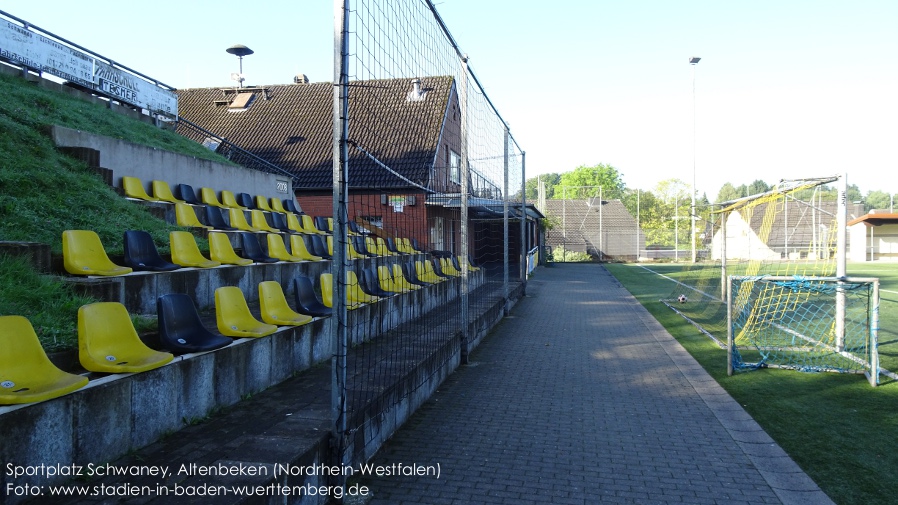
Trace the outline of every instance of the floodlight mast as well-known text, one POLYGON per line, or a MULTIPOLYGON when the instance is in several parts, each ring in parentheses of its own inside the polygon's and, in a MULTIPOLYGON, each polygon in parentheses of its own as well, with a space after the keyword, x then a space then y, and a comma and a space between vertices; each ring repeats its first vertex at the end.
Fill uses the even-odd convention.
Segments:
POLYGON ((697 217, 696 210, 696 110, 695 87, 695 65, 699 62, 701 58, 692 56, 688 61, 692 67, 693 101, 693 172, 691 192, 691 209, 690 213, 691 229, 691 260, 694 264, 697 258, 696 253, 696 221, 697 217))
POLYGON ((237 56, 239 60, 239 73, 237 77, 238 87, 242 89, 244 80, 242 68, 242 57, 254 54, 254 51, 244 45, 236 44, 226 49, 226 52, 237 56))

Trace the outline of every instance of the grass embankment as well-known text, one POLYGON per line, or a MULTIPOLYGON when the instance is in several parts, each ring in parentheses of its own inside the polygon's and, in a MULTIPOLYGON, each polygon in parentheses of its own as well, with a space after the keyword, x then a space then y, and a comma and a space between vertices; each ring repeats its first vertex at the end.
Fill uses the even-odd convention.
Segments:
POLYGON ((793 458, 837 504, 891 504, 898 495, 898 451, 894 450, 898 433, 898 383, 885 378, 881 387, 872 388, 863 376, 822 373, 811 374, 784 370, 766 369, 726 376, 726 352, 657 300, 671 293, 670 282, 636 265, 607 265, 608 269, 648 310, 793 458))
MULTIPOLYGON (((121 197, 83 163, 59 152, 46 133, 49 125, 58 125, 216 161, 225 161, 201 146, 177 134, 117 113, 100 104, 91 103, 69 95, 40 87, 19 77, 0 74, 0 86, 5 90, 0 105, 0 240, 48 243, 54 255, 61 253, 61 233, 67 229, 87 229, 97 232, 109 254, 122 254, 122 238, 124 230, 135 229, 146 230, 152 235, 161 252, 168 252, 168 232, 178 228, 154 217, 143 208, 121 197)), ((89 300, 76 296, 58 279, 45 279, 31 271, 26 263, 0 255, 0 315, 25 315, 37 329, 45 348, 52 350, 74 347, 77 343, 75 329, 77 308, 89 300)))

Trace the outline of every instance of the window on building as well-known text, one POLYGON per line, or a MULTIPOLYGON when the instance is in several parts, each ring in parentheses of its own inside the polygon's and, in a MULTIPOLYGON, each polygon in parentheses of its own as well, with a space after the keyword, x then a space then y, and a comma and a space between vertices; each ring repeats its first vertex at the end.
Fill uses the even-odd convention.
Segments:
POLYGON ((456 183, 460 183, 460 158, 459 154, 451 150, 449 152, 449 173, 450 181, 456 183))
POLYGON ((431 243, 432 247, 436 250, 443 250, 443 217, 434 217, 432 225, 431 230, 431 243))

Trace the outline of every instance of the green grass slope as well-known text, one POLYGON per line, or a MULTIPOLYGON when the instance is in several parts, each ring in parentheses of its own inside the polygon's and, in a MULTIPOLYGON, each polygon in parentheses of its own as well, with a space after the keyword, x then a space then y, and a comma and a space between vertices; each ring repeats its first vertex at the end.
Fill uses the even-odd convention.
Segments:
MULTIPOLYGON (((227 163, 224 159, 174 132, 162 129, 73 96, 39 86, 17 76, 0 73, 0 85, 5 93, 0 105, 0 241, 25 241, 49 244, 53 253, 61 254, 61 233, 67 229, 88 229, 98 233, 109 254, 122 253, 122 236, 125 229, 147 230, 164 253, 167 249, 169 231, 179 228, 154 217, 142 207, 121 197, 82 162, 60 153, 46 133, 50 125, 58 125, 158 148, 227 163)), ((77 296, 59 279, 48 279, 31 272, 27 263, 0 255, 0 315, 21 315, 29 318, 36 327, 46 349, 70 348, 76 344, 75 324, 78 306, 89 301, 77 296)))

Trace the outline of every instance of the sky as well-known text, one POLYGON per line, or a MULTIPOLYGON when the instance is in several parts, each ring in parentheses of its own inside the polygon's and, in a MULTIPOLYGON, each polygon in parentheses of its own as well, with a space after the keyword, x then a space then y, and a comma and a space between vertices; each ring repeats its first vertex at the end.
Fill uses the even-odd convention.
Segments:
MULTIPOLYGON (((772 184, 780 180, 843 174, 865 194, 872 189, 898 194, 898 0, 599 0, 556 2, 441 0, 434 4, 459 46, 470 58, 469 64, 526 155, 526 176, 571 170, 581 165, 609 164, 619 170, 628 188, 652 190, 660 180, 679 178, 713 200, 724 183, 749 184, 758 178, 772 184), (688 61, 693 55, 702 59, 694 68, 688 61)), ((241 0, 134 0, 125 4, 94 0, 0 0, 1 10, 177 88, 231 86, 230 73, 238 71, 236 58, 224 50, 241 43, 256 51, 242 62, 247 84, 286 84, 302 72, 313 82, 333 81, 333 2, 322 0, 258 3, 241 0)))

